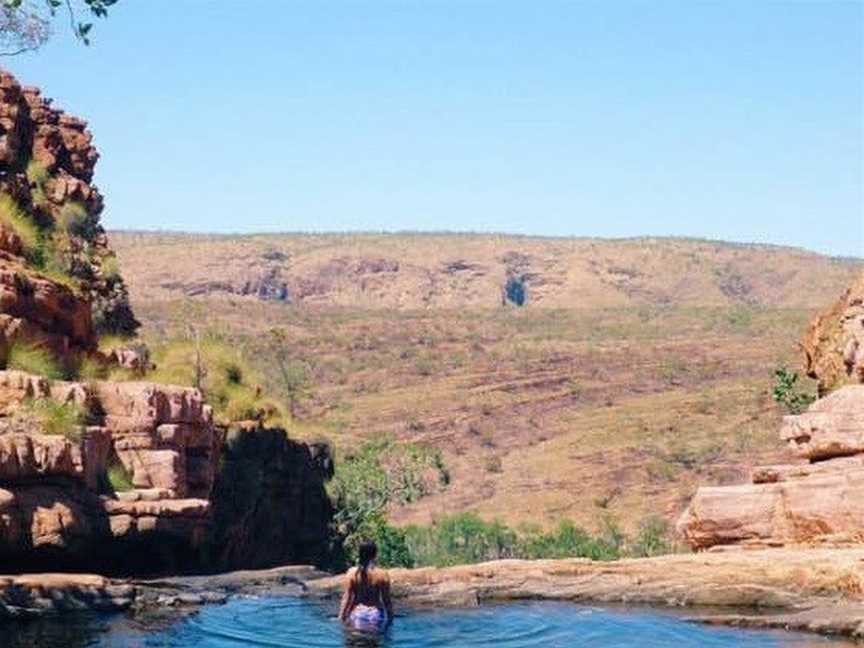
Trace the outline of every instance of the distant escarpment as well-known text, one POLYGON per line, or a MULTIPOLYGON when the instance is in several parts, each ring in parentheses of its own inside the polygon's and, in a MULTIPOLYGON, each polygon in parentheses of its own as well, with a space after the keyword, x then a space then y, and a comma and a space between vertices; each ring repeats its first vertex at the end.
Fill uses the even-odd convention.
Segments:
POLYGON ((678 523, 679 532, 697 549, 725 545, 769 546, 864 543, 864 383, 864 366, 861 345, 864 340, 864 309, 862 305, 863 275, 845 294, 837 304, 815 320, 806 333, 802 346, 805 352, 808 373, 819 382, 822 397, 801 414, 786 416, 779 434, 800 462, 757 467, 749 485, 700 488, 678 523))
POLYGON ((586 309, 642 306, 822 308, 825 296, 841 291, 861 267, 860 259, 836 259, 798 249, 682 239, 638 239, 618 240, 558 239, 487 234, 375 234, 269 235, 227 236, 134 232, 113 232, 112 239, 130 282, 136 303, 192 298, 261 300, 298 306, 404 310, 423 309, 524 307, 586 309))
POLYGON ((0 70, 0 572, 82 569, 118 573, 208 570, 296 561, 317 562, 328 547, 331 510, 323 485, 325 477, 308 446, 290 440, 284 431, 237 426, 226 444, 227 428, 217 425, 200 389, 146 382, 147 356, 132 339, 139 324, 129 303, 127 289, 99 219, 104 200, 91 182, 98 156, 84 122, 57 109, 34 88, 22 88, 11 75, 0 70), (103 334, 122 341, 105 354, 98 347, 103 334))

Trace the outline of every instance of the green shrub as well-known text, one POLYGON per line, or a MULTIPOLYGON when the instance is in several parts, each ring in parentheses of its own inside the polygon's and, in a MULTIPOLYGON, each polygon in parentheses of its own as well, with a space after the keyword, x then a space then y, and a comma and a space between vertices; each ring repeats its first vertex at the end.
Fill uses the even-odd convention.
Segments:
POLYGON ((802 391, 797 388, 797 383, 800 376, 795 372, 790 372, 785 367, 781 367, 775 370, 776 383, 773 389, 772 395, 775 402, 785 407, 792 414, 799 414, 803 411, 816 400, 815 395, 802 391))
POLYGON ((42 243, 41 233, 36 223, 24 212, 10 195, 0 192, 0 222, 15 232, 22 242, 25 256, 32 260, 39 253, 42 243))
MULTIPOLYGON (((215 333, 200 335, 199 340, 174 338, 153 346, 152 357, 157 369, 147 374, 148 381, 199 387, 213 408, 218 421, 223 424, 244 420, 267 420, 274 424, 282 423, 282 409, 274 405, 274 399, 257 387, 265 382, 231 340, 215 333)), ((105 347, 107 343, 103 340, 99 348, 105 347)), ((120 339, 114 338, 114 343, 119 343, 120 339)))
POLYGON ((651 557, 670 553, 672 548, 669 538, 669 524, 665 519, 657 515, 646 518, 640 525, 639 531, 630 548, 629 553, 637 557, 651 557))
POLYGON ((108 467, 106 477, 111 490, 116 493, 132 490, 134 487, 132 477, 120 461, 115 459, 108 467))
POLYGON ((474 513, 462 513, 444 519, 428 527, 409 527, 405 530, 408 546, 417 565, 449 566, 460 564, 466 564, 519 556, 519 540, 516 532, 497 521, 489 523, 485 522, 474 513))
POLYGON ((397 442, 392 437, 382 436, 365 443, 352 453, 337 461, 334 477, 327 485, 336 510, 334 521, 337 535, 341 538, 348 558, 352 559, 361 539, 367 537, 389 543, 389 564, 406 566, 413 563, 404 532, 386 524, 385 513, 388 506, 395 503, 404 504, 415 501, 449 483, 449 475, 446 471, 440 452, 418 444, 397 442))
POLYGON ((87 411, 74 403, 60 403, 49 398, 27 400, 24 405, 24 412, 39 422, 42 433, 50 435, 61 435, 71 440, 78 441, 81 437, 82 427, 87 421, 87 411))
POLYGON ((409 547, 406 532, 402 529, 389 525, 382 514, 378 513, 370 516, 364 521, 357 531, 346 539, 344 546, 347 560, 351 563, 357 563, 359 545, 366 540, 372 540, 376 543, 378 550, 377 563, 384 567, 414 567, 415 563, 412 553, 409 547))
POLYGON ((18 370, 45 377, 54 380, 59 380, 64 378, 65 373, 62 367, 48 349, 35 345, 27 345, 20 343, 14 343, 10 349, 7 357, 6 368, 18 370))
POLYGON ((107 378, 108 374, 108 367, 91 356, 85 356, 80 359, 76 368, 76 378, 84 381, 103 380, 107 378))

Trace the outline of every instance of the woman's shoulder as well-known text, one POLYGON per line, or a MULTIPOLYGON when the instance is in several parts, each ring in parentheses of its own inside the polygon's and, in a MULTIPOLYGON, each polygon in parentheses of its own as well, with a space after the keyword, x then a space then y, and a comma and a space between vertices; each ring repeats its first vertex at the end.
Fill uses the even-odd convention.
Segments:
POLYGON ((373 576, 374 580, 378 583, 389 583, 390 579, 388 570, 379 567, 375 567, 373 571, 373 576))

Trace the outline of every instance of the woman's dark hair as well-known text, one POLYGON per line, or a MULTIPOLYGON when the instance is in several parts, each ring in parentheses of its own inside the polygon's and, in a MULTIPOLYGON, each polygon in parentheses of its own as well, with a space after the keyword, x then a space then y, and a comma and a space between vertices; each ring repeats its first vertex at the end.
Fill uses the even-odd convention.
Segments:
POLYGON ((377 557, 377 544, 373 541, 369 540, 364 542, 359 546, 358 555, 358 560, 360 567, 364 569, 368 567, 371 562, 377 557))

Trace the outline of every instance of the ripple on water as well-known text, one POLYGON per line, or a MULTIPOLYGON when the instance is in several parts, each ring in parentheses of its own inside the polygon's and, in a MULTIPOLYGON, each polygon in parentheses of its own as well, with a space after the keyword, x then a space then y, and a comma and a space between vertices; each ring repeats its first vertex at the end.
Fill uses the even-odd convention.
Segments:
POLYGON ((708 627, 687 623, 671 615, 645 610, 611 610, 551 602, 506 604, 463 610, 429 610, 404 612, 384 638, 348 634, 334 618, 332 608, 297 599, 283 598, 236 599, 225 605, 206 608, 196 615, 159 632, 147 632, 121 619, 108 623, 104 621, 48 622, 22 627, 4 635, 4 647, 72 648, 96 646, 107 648, 238 648, 242 646, 290 648, 461 648, 469 647, 498 648, 561 648, 586 647, 611 648, 682 648, 781 647, 808 648, 836 648, 853 644, 801 635, 708 627))

